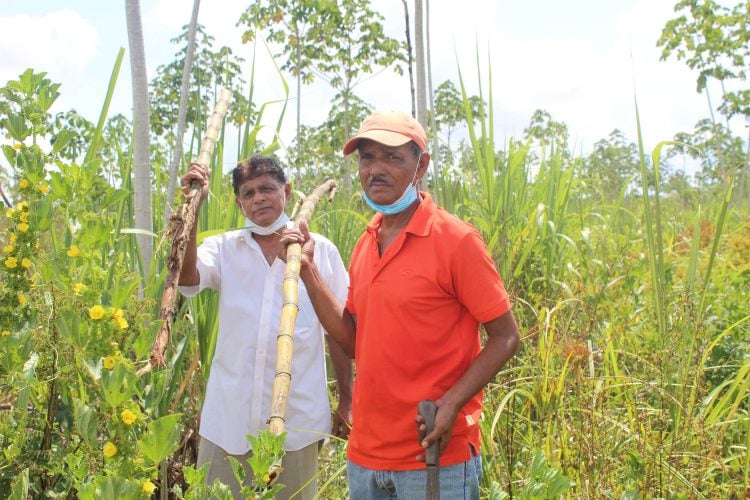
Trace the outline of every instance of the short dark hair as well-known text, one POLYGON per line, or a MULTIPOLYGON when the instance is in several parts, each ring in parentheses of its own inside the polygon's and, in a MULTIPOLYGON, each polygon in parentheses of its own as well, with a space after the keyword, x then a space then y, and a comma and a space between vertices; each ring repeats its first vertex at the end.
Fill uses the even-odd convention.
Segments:
POLYGON ((419 157, 424 151, 414 140, 410 141, 410 146, 411 144, 413 154, 415 157, 419 157))
POLYGON ((239 195, 239 187, 248 180, 254 179, 262 175, 269 175, 278 181, 283 184, 287 184, 287 177, 281 164, 276 158, 262 155, 253 155, 252 157, 238 163, 236 167, 232 170, 232 184, 235 195, 239 195))

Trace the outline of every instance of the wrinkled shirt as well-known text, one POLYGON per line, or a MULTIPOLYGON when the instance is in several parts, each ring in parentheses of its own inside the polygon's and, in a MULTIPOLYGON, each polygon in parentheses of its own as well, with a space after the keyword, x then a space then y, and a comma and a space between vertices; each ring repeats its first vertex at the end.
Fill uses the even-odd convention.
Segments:
MULTIPOLYGON (((250 449, 247 434, 255 435, 268 426, 275 373, 276 351, 282 305, 282 287, 285 263, 277 258, 269 265, 260 247, 246 229, 206 238, 198 249, 198 269, 201 283, 194 286, 179 286, 180 293, 191 298, 206 287, 219 291, 219 324, 216 345, 201 415, 200 434, 231 454, 244 454, 250 449)), ((303 282, 299 280, 299 310, 295 326, 292 363, 292 375, 286 408, 285 424, 287 435, 284 447, 287 451, 298 450, 330 434, 331 413, 328 395, 324 345, 324 331, 314 311, 303 282)), ((337 298, 343 302, 347 296, 348 276, 337 249, 328 239, 312 233, 315 243, 315 262, 321 276, 337 298)))

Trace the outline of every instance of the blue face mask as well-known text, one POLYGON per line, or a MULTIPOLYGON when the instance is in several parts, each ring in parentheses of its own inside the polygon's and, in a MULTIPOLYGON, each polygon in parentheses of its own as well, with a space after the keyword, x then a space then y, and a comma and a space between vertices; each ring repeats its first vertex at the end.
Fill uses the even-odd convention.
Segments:
POLYGON ((409 184, 402 195, 393 203, 386 205, 381 205, 373 202, 363 190, 361 194, 366 203, 374 210, 385 215, 392 215, 400 213, 410 206, 418 197, 418 193, 416 187, 413 183, 417 173, 422 154, 420 153, 417 163, 417 167, 411 182, 409 184))

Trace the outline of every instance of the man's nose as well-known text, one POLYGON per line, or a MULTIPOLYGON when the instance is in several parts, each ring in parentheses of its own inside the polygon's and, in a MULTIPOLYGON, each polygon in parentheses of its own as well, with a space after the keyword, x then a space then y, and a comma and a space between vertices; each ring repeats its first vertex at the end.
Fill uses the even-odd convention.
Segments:
POLYGON ((379 175, 383 173, 385 169, 385 162, 382 156, 378 156, 370 161, 368 165, 369 173, 370 176, 379 175))

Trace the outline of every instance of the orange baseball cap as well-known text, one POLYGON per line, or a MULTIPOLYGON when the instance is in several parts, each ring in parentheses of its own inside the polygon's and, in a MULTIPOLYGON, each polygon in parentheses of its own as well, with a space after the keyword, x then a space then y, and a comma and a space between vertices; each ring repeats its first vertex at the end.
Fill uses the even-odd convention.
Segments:
POLYGON ((421 149, 425 150, 427 143, 425 131, 418 121, 411 116, 400 111, 390 110, 386 111, 377 111, 373 113, 364 120, 357 134, 345 143, 342 154, 347 155, 355 150, 360 139, 369 139, 390 146, 399 146, 413 140, 421 149))

